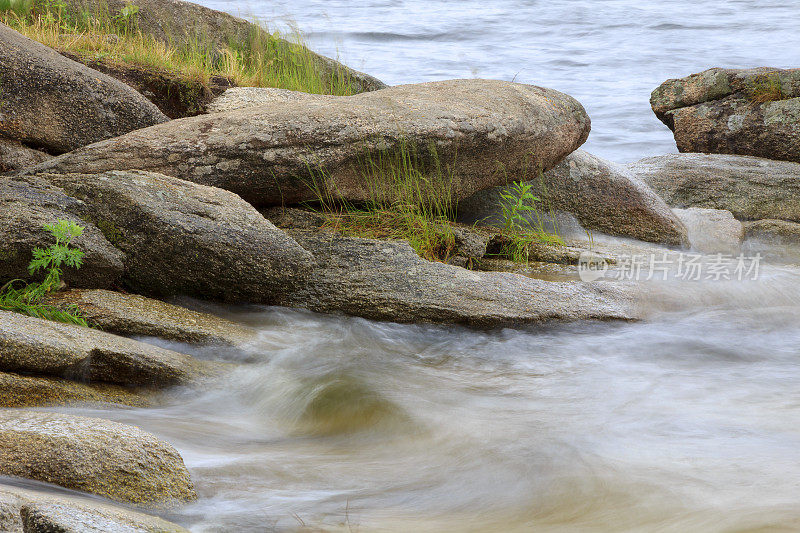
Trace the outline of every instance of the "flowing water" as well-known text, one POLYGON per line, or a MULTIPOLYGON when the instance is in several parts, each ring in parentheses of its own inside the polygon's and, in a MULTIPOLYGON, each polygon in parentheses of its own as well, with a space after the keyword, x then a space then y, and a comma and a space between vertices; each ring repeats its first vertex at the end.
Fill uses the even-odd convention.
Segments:
MULTIPOLYGON (((648 319, 638 323, 584 323, 489 331, 382 323, 275 308, 215 309, 218 313, 258 328, 258 339, 241 351, 159 343, 208 358, 242 362, 238 370, 209 390, 179 392, 162 407, 153 409, 59 409, 138 425, 177 446, 191 471, 201 500, 168 516, 198 532, 321 529, 349 531, 798 531, 800 520, 800 270, 779 260, 761 270, 758 281, 650 283, 641 303, 648 319)), ((661 80, 713 66, 796 65, 800 49, 800 8, 795 1, 510 1, 306 1, 258 3, 206 1, 209 6, 268 17, 291 15, 316 49, 330 55, 338 46, 350 63, 392 83, 478 75, 537 83, 572 93, 586 105, 595 123, 588 149, 612 159, 626 160, 675 150, 669 132, 649 113, 647 95, 661 80)))

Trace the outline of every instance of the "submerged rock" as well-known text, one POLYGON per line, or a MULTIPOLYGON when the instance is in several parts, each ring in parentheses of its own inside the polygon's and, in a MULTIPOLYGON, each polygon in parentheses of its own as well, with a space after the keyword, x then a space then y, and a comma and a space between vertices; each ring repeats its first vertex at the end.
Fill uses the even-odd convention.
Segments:
POLYGON ((730 211, 724 210, 697 208, 672 210, 688 229, 689 240, 693 249, 701 253, 708 254, 722 253, 727 254, 736 254, 740 252, 742 241, 744 237, 744 230, 741 222, 735 219, 730 211))
MULTIPOLYGON (((542 201, 536 204, 538 209, 546 214, 552 209, 562 210, 573 214, 584 228, 614 235, 630 237, 645 241, 675 245, 684 245, 688 243, 686 229, 662 199, 646 184, 621 165, 606 161, 580 149, 565 157, 563 161, 540 177, 531 179, 532 191, 542 201)), ((458 204, 459 217, 467 221, 478 221, 488 218, 496 221, 500 219, 503 187, 497 187, 476 193, 458 204)))
POLYGON ((189 474, 178 452, 170 445, 135 427, 103 420, 55 413, 18 410, 0 411, 0 475, 20 477, 55 484, 67 488, 95 494, 117 501, 152 507, 162 507, 194 500, 196 496, 189 474))
POLYGON ((680 208, 697 207, 728 210, 738 219, 780 219, 800 221, 800 164, 745 156, 694 154, 671 154, 662 156, 646 158, 629 165, 630 170, 647 183, 671 206, 680 208))
MULTIPOLYGON (((302 46, 272 36, 268 31, 249 21, 193 3, 180 0, 137 0, 136 29, 163 42, 190 49, 200 48, 203 53, 215 54, 229 47, 239 50, 249 50, 251 43, 265 43, 265 53, 278 52, 285 54, 292 51, 309 60, 320 77, 321 86, 328 86, 336 79, 349 83, 356 92, 377 90, 387 86, 381 81, 369 75, 352 69, 332 59, 315 53, 302 46)), ((128 5, 127 0, 65 0, 66 9, 77 15, 82 11, 107 13, 112 18, 128 5)))
POLYGON ((375 163, 386 151, 397 152, 404 144, 418 146, 420 158, 453 170, 454 178, 442 177, 451 196, 463 198, 528 171, 551 168, 585 141, 591 125, 583 107, 570 96, 550 89, 501 81, 479 80, 452 80, 394 87, 353 96, 290 101, 180 119, 95 144, 34 167, 31 172, 99 172, 116 169, 138 169, 149 170, 235 192, 255 206, 276 205, 319 199, 321 194, 359 202, 372 196, 377 188, 392 196, 396 181, 391 176, 366 179, 359 167, 364 165, 367 152, 375 163))
POLYGON ((183 342, 205 344, 221 344, 234 346, 242 344, 253 338, 255 331, 250 328, 207 313, 198 312, 171 304, 137 295, 120 293, 106 290, 71 290, 54 293, 47 299, 47 303, 62 307, 77 306, 89 321, 108 332, 129 336, 151 336, 183 342))
POLYGON ((769 68, 737 69, 712 68, 683 78, 667 80, 652 93, 650 101, 653 110, 660 120, 673 130, 678 149, 682 152, 698 152, 748 155, 800 162, 800 69, 785 70, 769 68))
POLYGON ((373 319, 400 322, 424 322, 464 324, 475 327, 495 327, 553 320, 602 319, 636 319, 635 290, 632 286, 606 283, 554 283, 502 272, 476 272, 453 266, 421 259, 406 242, 354 238, 311 232, 293 231, 292 235, 316 257, 316 267, 302 288, 288 294, 279 301, 281 305, 306 308, 319 312, 348 314, 373 319))
POLYGON ((167 117, 153 104, 132 88, 108 76, 62 56, 55 51, 18 33, 5 25, 0 24, 0 91, 2 98, 0 109, 0 135, 57 153, 66 152, 85 145, 124 134, 131 131, 167 121, 167 117))
POLYGON ((185 529, 166 520, 95 500, 59 495, 24 489, 14 486, 0 485, 0 531, 7 533, 189 533, 185 529))
POLYGON ((108 384, 88 383, 80 383, 59 378, 30 376, 4 372, 0 372, 0 407, 34 407, 55 405, 110 403, 140 407, 152 405, 148 393, 139 393, 130 389, 108 384))
POLYGON ((52 157, 47 153, 29 148, 17 141, 6 139, 0 137, 0 174, 16 171, 43 162, 52 157))
POLYGON ((212 365, 198 361, 187 355, 93 329, 24 316, 16 313, 0 311, 0 371, 31 373, 74 379, 80 381, 86 380, 138 386, 161 387, 194 381, 212 371, 212 365))

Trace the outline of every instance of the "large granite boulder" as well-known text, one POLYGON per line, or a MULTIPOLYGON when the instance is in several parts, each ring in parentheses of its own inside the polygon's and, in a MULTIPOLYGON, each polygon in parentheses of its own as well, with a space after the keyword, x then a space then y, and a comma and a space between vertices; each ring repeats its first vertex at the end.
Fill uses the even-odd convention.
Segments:
MULTIPOLYGON (((554 168, 528 182, 533 186, 532 192, 542 201, 536 207, 546 216, 552 209, 566 211, 573 214, 585 229, 652 242, 674 245, 684 245, 688 243, 686 229, 662 199, 649 187, 623 166, 607 161, 581 150, 576 150, 554 168)), ((458 206, 459 218, 466 222, 477 222, 500 223, 503 186, 478 192, 468 199, 460 201, 458 206)))
POLYGON ((744 223, 745 238, 749 239, 756 240, 766 243, 781 245, 800 246, 800 223, 771 219, 762 219, 764 220, 749 221, 744 223))
POLYGON ((372 319, 399 322, 423 322, 463 324, 475 327, 494 327, 525 324, 550 320, 615 319, 629 320, 637 317, 634 286, 605 283, 550 282, 503 272, 477 272, 454 266, 420 259, 407 242, 355 238, 315 231, 297 230, 290 233, 316 257, 316 267, 303 287, 286 295, 279 303, 286 306, 307 308, 314 311, 359 316, 372 319))
POLYGON ((713 209, 694 208, 674 209, 675 214, 686 226, 690 243, 693 250, 705 254, 738 254, 741 250, 741 245, 744 238, 744 229, 742 223, 734 218, 730 211, 713 209))
POLYGON ((7 533, 188 533, 186 529, 165 520, 94 499, 83 498, 25 489, 10 485, 0 485, 0 531, 7 533))
POLYGON ((79 147, 167 121, 167 117, 152 103, 132 88, 119 81, 62 56, 55 51, 18 33, 7 26, 0 24, 0 131, 0 135, 57 153, 67 152, 79 147))
POLYGON ((772 68, 730 69, 713 68, 684 78, 667 80, 652 93, 650 103, 655 114, 673 131, 678 148, 682 152, 694 152, 748 155, 800 162, 800 69, 781 70, 772 68))
POLYGON ((162 507, 195 500, 196 496, 189 474, 178 452, 170 445, 135 427, 94 418, 88 418, 55 413, 18 410, 2 410, 0 414, 0 475, 32 479, 98 495, 117 501, 153 507, 162 507))
POLYGON ((183 294, 221 300, 269 302, 274 292, 283 291, 305 275, 311 263, 311 255, 236 195, 220 189, 199 185, 159 174, 134 171, 97 174, 51 174, 17 179, 35 184, 43 180, 79 203, 68 207, 101 230, 108 241, 125 254, 123 282, 137 292, 161 296, 183 294))
POLYGON ((649 185, 670 205, 678 208, 697 207, 728 210, 739 220, 776 219, 800 221, 800 164, 745 156, 692 154, 671 154, 662 156, 646 158, 629 165, 630 170, 649 185))
MULTIPOLYGON (((352 69, 330 58, 316 54, 304 47, 273 36, 262 27, 244 19, 196 4, 180 0, 138 0, 134 3, 138 8, 135 23, 137 30, 158 40, 183 48, 208 47, 205 52, 213 54, 231 46, 239 51, 246 51, 260 42, 270 41, 270 48, 282 54, 292 53, 300 55, 312 63, 320 78, 321 85, 330 85, 335 79, 348 82, 356 92, 377 90, 386 87, 384 83, 369 75, 352 69)), ((112 17, 117 16, 130 2, 123 0, 65 0, 65 9, 75 14, 105 12, 112 17)))
POLYGON ((85 147, 32 168, 31 172, 94 173, 116 169, 143 169, 233 191, 256 206, 277 205, 319 199, 321 195, 357 201, 370 198, 376 189, 391 194, 394 179, 378 172, 373 179, 365 179, 361 170, 368 152, 374 164, 380 159, 379 153, 398 150, 403 145, 416 145, 420 158, 433 164, 432 145, 441 166, 453 169, 453 184, 447 183, 453 197, 464 198, 480 190, 503 183, 517 176, 551 168, 586 141, 591 123, 582 106, 570 96, 546 88, 501 81, 479 80, 452 80, 394 87, 353 96, 287 101, 176 120, 85 147))
POLYGON ((0 177, 0 274, 0 281, 14 279, 33 279, 26 268, 32 258, 32 248, 37 247, 45 248, 56 241, 44 227, 45 224, 52 224, 61 219, 71 221, 83 227, 83 234, 74 240, 74 245, 85 253, 83 267, 79 270, 65 268, 62 278, 70 285, 77 287, 108 287, 123 277, 125 255, 111 244, 97 227, 82 218, 84 204, 67 195, 61 189, 52 186, 40 179, 20 180, 8 177, 0 177))
POLYGON ((36 374, 66 378, 78 381, 97 381, 125 385, 159 387, 192 382, 213 371, 213 365, 196 360, 190 356, 134 340, 89 328, 30 317, 7 311, 0 311, 0 371, 36 374))
POLYGON ((0 174, 9 173, 43 162, 52 157, 47 153, 29 148, 18 141, 7 139, 0 137, 0 174))

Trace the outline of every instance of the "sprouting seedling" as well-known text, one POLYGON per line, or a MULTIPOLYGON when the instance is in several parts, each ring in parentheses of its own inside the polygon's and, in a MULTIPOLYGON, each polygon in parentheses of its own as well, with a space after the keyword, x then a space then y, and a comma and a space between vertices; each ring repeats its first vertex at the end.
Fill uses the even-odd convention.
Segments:
POLYGON ((530 183, 520 182, 514 182, 500 194, 502 214, 504 223, 504 227, 505 231, 521 230, 529 225, 525 215, 526 212, 537 210, 533 204, 541 200, 531 192, 533 187, 530 183))
POLYGON ((37 247, 32 250, 33 258, 28 266, 29 273, 34 274, 42 270, 46 270, 45 280, 34 291, 40 296, 57 288, 61 285, 62 265, 77 269, 81 267, 85 253, 77 248, 71 247, 72 241, 83 233, 83 228, 73 222, 65 220, 59 220, 53 224, 47 224, 43 227, 57 239, 55 243, 46 248, 37 247))

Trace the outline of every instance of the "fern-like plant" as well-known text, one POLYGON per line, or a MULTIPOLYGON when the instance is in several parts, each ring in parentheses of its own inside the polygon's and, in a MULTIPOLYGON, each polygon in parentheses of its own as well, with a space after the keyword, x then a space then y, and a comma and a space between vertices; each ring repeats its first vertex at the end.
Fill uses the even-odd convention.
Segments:
POLYGON ((59 219, 55 224, 47 224, 43 227, 55 238, 55 243, 45 248, 36 247, 32 251, 33 258, 27 268, 31 275, 41 272, 45 273, 43 281, 39 283, 27 283, 18 279, 10 281, 0 288, 0 309, 12 311, 34 317, 87 326, 87 322, 81 315, 77 307, 72 306, 65 311, 40 302, 48 293, 61 288, 62 266, 78 269, 82 266, 84 252, 71 246, 74 239, 82 234, 83 228, 73 222, 59 219))

